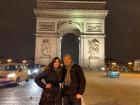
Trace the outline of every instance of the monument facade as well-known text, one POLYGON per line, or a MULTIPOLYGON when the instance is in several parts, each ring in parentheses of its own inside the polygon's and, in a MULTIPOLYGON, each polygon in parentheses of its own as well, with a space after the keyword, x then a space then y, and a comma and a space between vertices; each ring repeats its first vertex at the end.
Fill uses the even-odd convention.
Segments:
POLYGON ((36 0, 36 7, 34 10, 36 17, 36 40, 35 59, 35 63, 37 64, 41 64, 46 65, 50 62, 53 57, 57 56, 61 58, 66 54, 70 54, 73 56, 74 62, 79 64, 83 67, 87 68, 91 68, 95 67, 104 66, 105 62, 105 36, 106 38, 105 29, 105 19, 108 13, 108 10, 106 10, 106 3, 105 1, 81 0, 66 1, 60 0, 36 0))

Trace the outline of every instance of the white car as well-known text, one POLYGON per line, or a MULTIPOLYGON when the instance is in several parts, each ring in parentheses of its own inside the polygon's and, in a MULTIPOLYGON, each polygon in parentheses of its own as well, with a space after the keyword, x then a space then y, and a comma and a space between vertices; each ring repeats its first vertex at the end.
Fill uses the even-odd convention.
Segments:
POLYGON ((20 85, 18 84, 22 81, 28 81, 29 79, 28 70, 26 66, 22 64, 15 63, 11 63, 9 64, 2 64, 0 70, 1 68, 0 73, 0 84, 5 84, 3 85, 7 84, 11 84, 20 85))

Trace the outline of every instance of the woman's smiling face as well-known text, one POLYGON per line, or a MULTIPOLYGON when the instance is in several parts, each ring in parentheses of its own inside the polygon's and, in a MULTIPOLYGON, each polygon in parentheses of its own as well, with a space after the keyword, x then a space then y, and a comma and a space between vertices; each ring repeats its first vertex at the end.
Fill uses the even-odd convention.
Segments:
POLYGON ((57 59, 56 59, 53 65, 53 67, 57 69, 57 68, 61 67, 59 66, 61 65, 59 60, 57 59))

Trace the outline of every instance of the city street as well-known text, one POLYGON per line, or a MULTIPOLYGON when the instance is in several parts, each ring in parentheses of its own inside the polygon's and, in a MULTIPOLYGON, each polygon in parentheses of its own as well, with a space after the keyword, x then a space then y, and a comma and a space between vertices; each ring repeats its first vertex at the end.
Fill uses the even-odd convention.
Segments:
MULTIPOLYGON (((120 78, 106 78, 105 76, 105 72, 93 71, 86 71, 85 74, 87 79, 87 83, 86 90, 84 95, 85 103, 87 105, 140 105, 140 74, 130 73, 122 73, 120 76, 120 78)), ((12 86, 1 86, 0 89, 0 105, 38 105, 39 97, 40 99, 41 89, 33 82, 35 81, 31 80, 28 83, 24 82, 20 83, 20 86, 16 87, 12 86)))
MULTIPOLYGON (((65 90, 68 95, 74 94, 76 96, 68 97, 65 102, 65 98, 62 97, 62 105, 63 105, 63 102, 68 104, 79 103, 79 100, 75 100, 75 98, 80 98, 84 103, 80 105, 140 105, 140 28, 140 0, 0 0, 0 14, 1 12, 0 21, 0 105, 38 105, 41 97, 41 103, 48 102, 52 103, 54 96, 58 97, 54 100, 61 99, 61 94, 57 94, 60 88, 54 88, 54 92, 52 87, 64 86, 59 85, 60 78, 56 76, 61 68, 65 66, 66 72, 64 72, 65 90), (44 85, 47 90, 42 93, 42 89, 37 85, 41 82, 37 79, 37 84, 35 82, 35 78, 40 72, 51 70, 54 72, 48 72, 47 76, 45 79, 48 85, 44 85), (83 69, 86 79, 86 89, 85 86, 85 79, 80 70, 80 67, 76 64, 80 64, 83 69), (85 91, 83 96, 80 95, 85 87, 85 91), (79 71, 77 75, 77 71, 71 72, 71 69, 79 71)), ((39 76, 42 77, 46 76, 46 74, 39 76)))

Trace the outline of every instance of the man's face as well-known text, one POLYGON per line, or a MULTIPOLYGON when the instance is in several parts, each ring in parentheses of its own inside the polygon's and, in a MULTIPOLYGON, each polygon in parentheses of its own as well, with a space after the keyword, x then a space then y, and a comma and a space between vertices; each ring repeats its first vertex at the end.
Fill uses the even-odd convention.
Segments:
POLYGON ((69 66, 73 65, 72 64, 72 58, 69 56, 65 56, 64 59, 64 65, 69 66))

